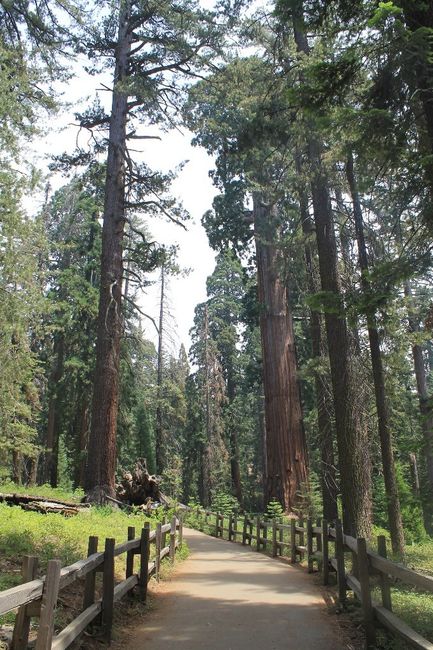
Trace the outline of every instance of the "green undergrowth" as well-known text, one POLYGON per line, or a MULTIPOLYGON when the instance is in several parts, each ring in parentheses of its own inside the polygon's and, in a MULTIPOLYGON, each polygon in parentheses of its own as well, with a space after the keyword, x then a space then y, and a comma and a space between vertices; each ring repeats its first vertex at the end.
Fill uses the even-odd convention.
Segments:
MULTIPOLYGON (((48 514, 26 511, 17 506, 10 506, 0 503, 0 591, 18 585, 21 581, 21 570, 23 555, 36 555, 39 559, 39 575, 45 574, 48 559, 59 558, 63 566, 67 566, 78 560, 86 557, 89 536, 97 536, 99 540, 99 550, 103 551, 106 538, 115 538, 117 545, 127 540, 127 527, 134 526, 138 538, 145 522, 149 521, 151 529, 155 529, 157 521, 166 515, 168 522, 171 516, 170 512, 157 511, 150 516, 141 513, 131 514, 108 507, 93 507, 81 510, 76 516, 66 518, 58 514, 48 514)), ((34 495, 70 500, 73 496, 77 501, 79 496, 64 491, 38 488, 33 491, 34 495)), ((116 558, 116 578, 121 581, 125 574, 126 553, 116 558)), ((0 492, 17 492, 17 486, 10 484, 1 486, 0 492)), ((14 613, 0 617, 0 624, 13 623, 14 613)), ((180 560, 188 552, 185 544, 178 554, 180 560)), ((139 558, 135 557, 135 570, 138 570, 139 558)), ((151 557, 153 556, 155 545, 151 544, 151 557)), ((21 491, 29 494, 28 488, 21 491)))
POLYGON ((155 528, 156 517, 151 518, 142 514, 128 514, 108 508, 89 508, 72 517, 64 517, 58 514, 45 514, 24 511, 19 507, 0 504, 0 557, 15 559, 29 554, 38 555, 42 569, 46 568, 47 561, 52 558, 59 558, 64 566, 70 564, 86 555, 89 535, 99 537, 99 550, 103 550, 105 538, 115 538, 117 544, 127 540, 127 528, 135 525, 137 537, 146 521, 150 522, 151 528, 155 528))
MULTIPOLYGON (((405 585, 397 580, 391 587, 393 613, 424 637, 433 643, 433 594, 421 591, 417 588, 405 585)), ((384 534, 387 538, 388 554, 389 558, 402 563, 409 568, 433 577, 433 539, 427 537, 416 543, 408 543, 405 548, 404 558, 393 557, 390 546, 389 534, 386 530, 374 528, 374 534, 384 534)), ((380 591, 376 589, 373 597, 377 602, 381 602, 380 591)), ((394 647, 400 649, 406 646, 395 642, 394 647)), ((375 549, 375 544, 371 543, 371 548, 375 549)))

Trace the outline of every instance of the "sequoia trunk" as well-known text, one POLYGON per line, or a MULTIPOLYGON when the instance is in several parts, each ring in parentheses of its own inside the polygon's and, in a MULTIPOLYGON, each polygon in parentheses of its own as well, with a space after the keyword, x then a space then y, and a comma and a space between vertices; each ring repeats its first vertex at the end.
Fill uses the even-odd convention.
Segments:
POLYGON ((301 495, 308 489, 308 477, 307 454, 302 418, 302 413, 299 388, 297 378, 297 368, 292 319, 287 300, 286 285, 281 279, 282 269, 282 259, 277 245, 279 222, 276 207, 265 203, 262 195, 255 193, 253 197, 253 211, 256 249, 263 365, 263 374, 265 402, 267 465, 266 502, 276 498, 283 506, 286 512, 290 512, 299 506, 302 499, 301 495))

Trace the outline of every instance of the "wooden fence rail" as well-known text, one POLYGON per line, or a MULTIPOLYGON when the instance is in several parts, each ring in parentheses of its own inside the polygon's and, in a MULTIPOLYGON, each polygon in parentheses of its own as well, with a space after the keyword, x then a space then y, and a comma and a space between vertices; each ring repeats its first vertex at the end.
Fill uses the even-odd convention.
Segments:
POLYGON ((270 550, 274 558, 286 548, 292 563, 296 563, 301 558, 306 560, 309 572, 313 571, 315 562, 322 576, 323 585, 329 584, 330 573, 335 572, 340 603, 344 605, 348 589, 354 593, 362 608, 367 648, 376 648, 376 628, 378 624, 406 642, 410 646, 419 650, 433 650, 433 644, 411 628, 392 612, 391 584, 397 581, 426 592, 433 593, 433 577, 422 574, 387 558, 385 536, 377 537, 377 551, 369 549, 364 538, 355 538, 344 533, 341 522, 337 520, 332 526, 326 520, 318 521, 315 525, 310 518, 305 522, 291 519, 289 524, 260 517, 225 515, 195 508, 191 511, 197 516, 200 529, 215 530, 216 537, 222 537, 226 531, 229 541, 240 540, 243 545, 251 545, 255 541, 257 550, 270 550), (373 601, 372 592, 375 587, 380 591, 380 603, 373 601), (288 541, 283 541, 285 532, 288 541), (212 517, 216 521, 213 528, 212 517), (226 520, 229 527, 223 526, 226 520))
POLYGON ((110 642, 113 620, 114 604, 137 586, 142 601, 146 601, 148 581, 153 574, 159 580, 160 562, 167 555, 173 563, 176 549, 182 544, 182 518, 173 517, 170 523, 158 523, 156 530, 150 530, 150 524, 146 522, 138 538, 134 527, 128 527, 128 540, 117 546, 112 538, 106 539, 103 553, 98 551, 98 538, 93 536, 89 538, 87 558, 78 561, 63 569, 59 560, 49 560, 45 577, 35 580, 38 562, 37 558, 30 556, 24 557, 23 570, 23 583, 16 587, 0 592, 0 616, 19 607, 15 621, 12 643, 12 650, 27 650, 31 617, 40 617, 35 648, 39 650, 64 650, 78 637, 91 622, 96 620, 101 625, 105 641, 110 642), (83 611, 67 626, 58 635, 54 636, 54 618, 59 593, 75 581, 84 577, 83 611), (126 579, 115 585, 115 557, 126 553, 126 579), (102 598, 96 599, 96 576, 99 571, 102 575, 102 598), (140 556, 140 565, 137 572, 133 572, 136 555, 140 556), (155 544, 155 557, 150 562, 150 546, 155 544), (164 543, 169 533, 169 544, 164 543))

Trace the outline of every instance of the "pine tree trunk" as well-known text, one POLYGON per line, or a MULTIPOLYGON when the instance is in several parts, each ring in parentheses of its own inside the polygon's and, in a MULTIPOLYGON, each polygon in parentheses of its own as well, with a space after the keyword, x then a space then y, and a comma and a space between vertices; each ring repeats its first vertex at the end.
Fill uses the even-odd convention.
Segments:
POLYGON ((209 349, 208 351, 209 326, 208 319, 208 308, 205 304, 204 321, 204 352, 205 374, 205 433, 206 439, 203 447, 202 464, 202 483, 203 505, 209 507, 211 500, 211 450, 210 448, 212 432, 212 418, 211 409, 210 386, 209 349))
POLYGON ((75 487, 84 487, 85 481, 85 468, 86 470, 85 456, 88 444, 89 428, 89 402, 87 394, 81 385, 78 391, 79 399, 76 410, 76 415, 74 425, 74 432, 76 455, 74 471, 74 483, 75 487))
MULTIPOLYGON (((433 89, 432 85, 433 71, 430 40, 427 42, 433 29, 433 6, 431 2, 414 2, 414 0, 402 0, 398 3, 403 8, 406 25, 412 34, 418 32, 418 47, 414 43, 413 70, 413 82, 416 87, 417 92, 413 94, 422 106, 422 118, 415 116, 419 132, 421 146, 428 155, 423 157, 423 164, 426 180, 430 193, 430 197, 433 197, 433 89), (425 49, 419 44, 422 37, 426 43, 425 49)), ((427 217, 431 228, 433 226, 433 209, 431 204, 427 217)))
POLYGON ((14 450, 12 452, 12 479, 15 484, 20 485, 22 484, 23 466, 23 458, 21 452, 14 450))
MULTIPOLYGON (((243 498, 239 458, 239 446, 237 432, 236 428, 237 424, 236 422, 230 422, 229 427, 230 460, 232 487, 235 496, 242 508, 243 498)), ((228 369, 227 388, 227 396, 230 404, 232 404, 235 398, 235 390, 233 376, 233 368, 231 364, 228 369)))
POLYGON ((262 471, 261 477, 262 499, 259 510, 264 512, 266 508, 265 498, 267 487, 267 478, 268 474, 267 465, 267 450, 266 427, 265 405, 264 390, 263 383, 261 383, 256 397, 257 403, 257 416, 258 420, 259 442, 260 446, 258 452, 260 456, 259 461, 262 471))
POLYGON ((312 188, 313 204, 322 292, 326 292, 330 304, 325 311, 325 319, 332 380, 343 510, 344 529, 350 535, 368 537, 371 529, 371 474, 368 435, 362 411, 364 403, 362 387, 357 385, 354 363, 351 357, 350 338, 344 313, 344 305, 340 287, 336 241, 329 194, 326 180, 321 169, 320 150, 316 142, 310 139, 309 150, 313 173, 312 188))
POLYGON ((28 476, 27 485, 31 487, 35 486, 37 481, 38 466, 39 456, 34 456, 36 457, 29 458, 28 461, 29 470, 28 471, 28 476))
MULTIPOLYGON (((369 537, 371 529, 371 468, 368 435, 362 408, 364 401, 361 387, 357 381, 356 371, 351 354, 350 337, 344 312, 344 306, 338 270, 338 259, 333 216, 327 179, 322 168, 321 153, 321 145, 313 135, 314 131, 309 129, 310 133, 307 137, 309 158, 312 178, 311 182, 314 218, 320 270, 321 288, 330 304, 325 311, 325 320, 333 390, 337 441, 342 498, 344 530, 351 535, 369 537)), ((298 0, 292 12, 294 35, 298 50, 308 56, 309 48, 304 29, 302 0, 298 0)))
POLYGON ((276 498, 289 513, 301 505, 302 499, 299 495, 308 491, 308 464, 299 387, 297 377, 297 364, 292 320, 288 305, 285 283, 281 281, 282 261, 277 245, 278 233, 278 217, 275 206, 266 205, 261 194, 255 193, 253 197, 253 211, 255 235, 262 348, 266 422, 267 470, 266 502, 276 498))
MULTIPOLYGON (((392 435, 390 427, 381 350, 379 337, 374 310, 369 309, 367 316, 367 323, 374 384, 379 436, 381 448, 382 463, 387 503, 388 518, 393 552, 402 555, 404 551, 404 539, 403 528, 395 469, 392 441, 392 435)), ((352 201, 358 247, 359 263, 361 274, 361 284, 364 295, 367 299, 371 294, 371 288, 367 276, 369 267, 364 232, 363 218, 359 194, 357 187, 352 153, 346 165, 346 173, 352 201)))
MULTIPOLYGON (((318 428, 321 458, 321 471, 320 475, 323 506, 323 517, 329 521, 335 521, 338 516, 337 500, 338 490, 334 452, 332 415, 333 411, 332 401, 329 397, 329 391, 323 373, 315 371, 314 376, 316 400, 318 415, 318 428)), ((319 288, 314 268, 312 247, 309 240, 314 231, 314 226, 308 212, 308 201, 305 193, 301 187, 300 196, 300 212, 303 232, 306 237, 305 250, 305 256, 307 275, 308 289, 311 295, 317 294, 319 288)), ((310 313, 310 328, 312 344, 312 357, 320 365, 320 360, 325 356, 321 317, 317 310, 312 309, 310 313)), ((297 154, 296 163, 298 175, 302 175, 302 167, 300 158, 297 154)))
POLYGON ((161 267, 160 288, 160 306, 159 321, 158 344, 157 377, 157 402, 156 415, 155 432, 156 454, 156 470, 160 475, 164 469, 164 452, 163 429, 163 422, 161 404, 162 394, 161 396, 163 377, 163 342, 164 320, 165 286, 165 270, 164 263, 161 267))
POLYGON ((120 345, 123 327, 122 319, 121 294, 123 275, 123 240, 125 220, 125 151, 128 104, 128 93, 121 86, 128 74, 128 58, 131 48, 131 34, 128 29, 130 9, 129 0, 125 0, 120 3, 118 43, 116 50, 116 58, 112 107, 109 129, 109 140, 104 205, 104 218, 102 234, 101 273, 96 352, 96 363, 92 410, 92 420, 89 441, 86 477, 86 492, 91 501, 104 502, 106 496, 115 497, 116 441, 119 388, 120 345))
MULTIPOLYGON (((432 397, 429 398, 426 372, 423 351, 420 345, 416 343, 412 345, 412 352, 419 404, 423 437, 423 454, 425 462, 426 472, 426 484, 423 493, 423 502, 424 524, 427 531, 431 536, 433 533, 433 412, 432 397)), ((420 331, 419 323, 411 312, 411 304, 409 307, 409 328, 411 333, 415 333, 420 331)), ((404 288, 405 294, 409 301, 412 302, 412 294, 410 286, 406 281, 404 288)))
POLYGON ((50 483, 51 487, 57 487, 58 477, 57 478, 58 468, 59 434, 60 424, 60 401, 58 391, 58 385, 63 375, 65 341, 64 336, 62 334, 55 340, 54 347, 55 363, 51 374, 50 381, 52 385, 48 408, 48 413, 44 465, 44 483, 50 483))

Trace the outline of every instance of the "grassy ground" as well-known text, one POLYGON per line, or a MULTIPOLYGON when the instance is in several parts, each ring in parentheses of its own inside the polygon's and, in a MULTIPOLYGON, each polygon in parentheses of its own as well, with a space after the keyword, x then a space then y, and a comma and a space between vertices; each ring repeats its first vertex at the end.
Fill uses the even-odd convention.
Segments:
MULTIPOLYGON (((56 557, 66 566, 87 555, 88 536, 95 535, 99 537, 99 550, 103 550, 105 538, 113 537, 118 545, 127 539, 127 528, 134 525, 138 537, 145 521, 149 521, 153 530, 159 518, 157 512, 150 517, 142 514, 128 514, 123 511, 106 508, 89 508, 72 517, 66 518, 58 514, 45 514, 25 511, 16 505, 12 507, 0 503, 0 591, 20 584, 22 560, 24 555, 37 555, 40 565, 39 576, 45 573, 47 561, 56 557)), ((60 599, 61 606, 58 613, 58 626, 62 627, 74 618, 81 606, 82 598, 82 585, 74 583, 60 599)), ((82 495, 46 487, 30 489, 23 489, 11 484, 2 484, 0 488, 0 492, 19 492, 54 498, 79 501, 82 495)), ((124 578, 126 554, 116 558, 116 577, 119 581, 124 578)), ((127 606, 128 616, 143 612, 143 605, 131 602, 127 606)), ((15 613, 10 613, 0 618, 0 624, 13 624, 15 613)), ((122 611, 126 607, 116 608, 118 620, 122 625, 122 611)), ((181 559, 188 551, 185 546, 180 554, 181 559)), ((136 557, 136 569, 140 560, 136 557)), ((151 555, 154 549, 152 544, 151 555)))
MULTIPOLYGON (((417 589, 396 582, 392 587, 392 598, 393 612, 415 630, 431 642, 433 642, 433 594, 422 592, 417 589)), ((429 539, 420 543, 407 546, 403 563, 408 567, 426 574, 433 576, 433 540, 429 539)), ((361 621, 358 602, 349 597, 349 610, 353 613, 354 622, 357 626, 361 621)), ((400 642, 387 640, 380 647, 398 650, 408 647, 400 642)), ((203 530, 203 520, 191 514, 189 521, 189 525, 203 530)), ((211 524, 206 527, 204 532, 211 534, 215 533, 214 519, 210 518, 211 524)), ((373 593, 375 600, 380 602, 380 592, 377 587, 373 593)), ((373 535, 384 534, 388 537, 387 531, 376 529, 373 535)), ((289 542, 290 531, 284 531, 284 542, 289 542)), ((287 546, 283 553, 286 557, 291 555, 287 546)), ((238 530, 242 530, 242 519, 238 520, 238 530)), ((350 567, 350 553, 347 557, 348 567, 350 567)), ((228 526, 228 521, 226 517, 224 527, 228 526)), ((267 538, 272 538, 270 530, 267 538)), ((237 536, 237 541, 241 541, 241 536, 237 536)), ((227 540, 227 532, 223 535, 227 540)), ((268 549, 269 553, 271 549, 270 543, 268 549)), ((390 550, 388 556, 392 559, 390 550)), ((332 544, 329 549, 332 553, 332 544)), ((375 547, 373 542, 370 547, 375 547)), ((253 548, 255 544, 253 539, 253 548)))

